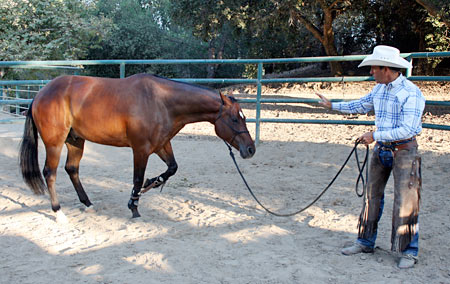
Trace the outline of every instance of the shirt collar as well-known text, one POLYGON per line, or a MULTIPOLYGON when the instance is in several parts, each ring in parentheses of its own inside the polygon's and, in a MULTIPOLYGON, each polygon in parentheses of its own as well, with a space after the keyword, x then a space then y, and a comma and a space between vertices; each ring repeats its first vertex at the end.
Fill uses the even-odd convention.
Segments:
POLYGON ((391 82, 386 85, 388 87, 394 88, 398 86, 403 82, 404 78, 405 77, 401 74, 399 74, 399 75, 395 80, 391 82))

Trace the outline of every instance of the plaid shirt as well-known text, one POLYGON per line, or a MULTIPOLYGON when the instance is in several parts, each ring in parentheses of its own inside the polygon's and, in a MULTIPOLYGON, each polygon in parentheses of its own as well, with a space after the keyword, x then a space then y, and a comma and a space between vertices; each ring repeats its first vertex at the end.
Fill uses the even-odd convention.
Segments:
POLYGON ((425 106, 425 99, 418 87, 404 77, 401 73, 398 78, 389 84, 377 84, 369 94, 357 100, 346 102, 332 103, 332 109, 347 113, 366 113, 372 110, 375 112, 375 124, 377 129, 373 134, 374 141, 389 142, 406 139, 410 138, 420 133, 422 129, 421 117, 425 106))

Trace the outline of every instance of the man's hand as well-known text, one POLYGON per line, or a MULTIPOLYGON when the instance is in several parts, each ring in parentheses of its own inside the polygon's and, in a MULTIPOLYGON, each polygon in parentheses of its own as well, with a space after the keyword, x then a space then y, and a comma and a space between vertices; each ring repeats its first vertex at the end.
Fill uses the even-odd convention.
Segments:
POLYGON ((365 133, 360 137, 358 139, 359 142, 365 145, 368 145, 372 143, 373 142, 374 142, 373 136, 373 132, 369 132, 365 133))
POLYGON ((329 109, 333 108, 331 103, 327 98, 322 95, 318 93, 315 94, 320 97, 321 101, 319 101, 319 104, 329 109))

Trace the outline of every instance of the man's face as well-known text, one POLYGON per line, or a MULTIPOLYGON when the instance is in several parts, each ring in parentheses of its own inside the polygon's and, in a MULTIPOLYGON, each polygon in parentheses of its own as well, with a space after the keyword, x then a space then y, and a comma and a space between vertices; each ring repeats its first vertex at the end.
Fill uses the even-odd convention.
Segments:
POLYGON ((379 66, 371 66, 370 73, 374 78, 377 83, 382 84, 386 84, 390 83, 389 79, 388 74, 389 69, 387 67, 379 66))
POLYGON ((387 68, 380 66, 371 66, 370 73, 374 78, 377 83, 379 83, 384 84, 386 80, 386 74, 387 68))

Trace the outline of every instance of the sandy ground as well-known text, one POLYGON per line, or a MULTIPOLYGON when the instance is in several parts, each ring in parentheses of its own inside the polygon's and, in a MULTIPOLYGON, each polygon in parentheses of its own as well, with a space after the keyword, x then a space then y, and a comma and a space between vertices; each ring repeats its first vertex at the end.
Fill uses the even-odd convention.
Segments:
MULTIPOLYGON (((386 191, 386 208, 380 224, 377 248, 374 254, 343 256, 339 249, 355 240, 357 220, 363 201, 355 195, 356 165, 353 158, 329 191, 313 206, 301 214, 287 218, 275 217, 265 212, 250 196, 238 174, 223 142, 214 135, 212 124, 204 123, 189 125, 172 141, 179 168, 177 174, 171 178, 162 191, 154 189, 142 196, 139 207, 142 218, 132 219, 127 204, 132 186, 132 150, 87 143, 79 175, 97 212, 86 212, 63 169, 64 153, 59 168, 57 189, 62 207, 69 220, 68 224, 55 223, 48 196, 34 196, 21 180, 18 167, 18 151, 23 123, 0 124, 0 248, 1 252, 0 283, 306 283, 450 283, 450 212, 449 208, 450 152, 448 131, 424 129, 419 141, 423 163, 423 185, 420 224, 420 260, 414 269, 405 271, 396 267, 397 258, 390 250, 391 216, 393 193, 393 180, 389 181, 386 191)), ((261 140, 255 156, 249 160, 236 158, 248 182, 262 202, 277 212, 290 213, 308 204, 332 179, 352 149, 354 138, 373 128, 369 126, 268 124, 261 125, 261 140)), ((348 98, 371 88, 366 85, 281 85, 263 89, 266 96, 314 97, 314 92, 319 91, 332 98, 348 98)), ((262 117, 330 119, 372 119, 370 115, 344 116, 309 105, 270 104, 263 108, 262 117)), ((448 108, 426 110, 424 122, 449 125, 448 108)), ((431 84, 424 92, 429 100, 448 99, 449 85, 431 84)), ((155 156, 151 156, 145 177, 153 177, 165 171, 165 165, 155 156)), ((239 97, 254 97, 254 89, 243 87, 225 90, 239 97)), ((242 105, 248 117, 254 117, 254 106, 242 105)), ((44 160, 44 150, 41 143, 40 152, 41 168, 44 160)), ((250 133, 254 134, 254 124, 249 124, 250 133)))

